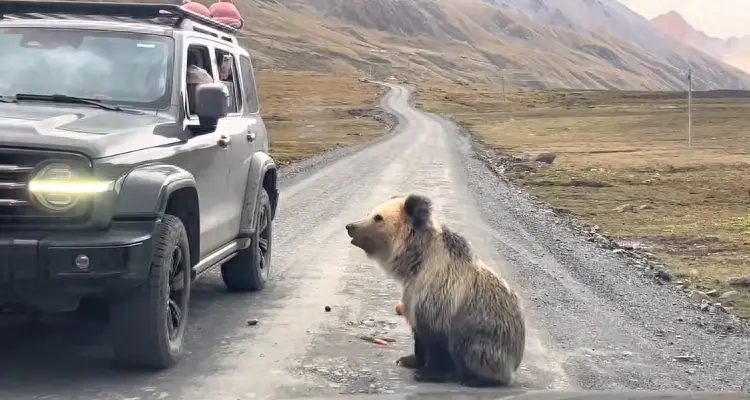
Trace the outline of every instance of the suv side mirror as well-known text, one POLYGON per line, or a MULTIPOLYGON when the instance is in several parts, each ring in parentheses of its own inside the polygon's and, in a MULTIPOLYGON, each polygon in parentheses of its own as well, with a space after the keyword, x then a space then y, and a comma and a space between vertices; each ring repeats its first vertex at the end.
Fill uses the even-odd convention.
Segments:
POLYGON ((201 128, 203 130, 213 131, 216 127, 218 120, 226 116, 228 111, 228 101, 229 95, 227 87, 221 83, 207 83, 198 85, 195 96, 195 111, 198 117, 201 128))

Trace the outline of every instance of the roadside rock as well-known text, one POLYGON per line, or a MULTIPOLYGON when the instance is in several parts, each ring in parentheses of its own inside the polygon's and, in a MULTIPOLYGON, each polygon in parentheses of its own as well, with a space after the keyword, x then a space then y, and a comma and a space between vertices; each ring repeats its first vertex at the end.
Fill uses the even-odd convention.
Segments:
POLYGON ((725 313, 729 312, 729 310, 721 303, 715 303, 714 306, 718 312, 719 311, 725 313))
POLYGON ((737 299, 740 295, 741 294, 737 291, 733 290, 725 292, 719 296, 719 299, 726 301, 733 301, 737 299))
POLYGON ((519 163, 509 164, 505 166, 505 171, 510 172, 529 172, 534 171, 536 170, 536 166, 532 163, 528 162, 523 162, 519 163))
POLYGON ((692 290, 690 293, 690 300, 695 303, 701 303, 705 300, 706 302, 710 301, 710 297, 705 293, 701 291, 697 290, 692 290))
POLYGON ((573 177, 567 185, 577 187, 584 187, 599 188, 610 187, 614 186, 611 183, 597 180, 587 179, 581 179, 573 177))
POLYGON ((615 208, 614 211, 619 213, 630 212, 635 213, 641 211, 652 209, 655 207, 650 204, 644 204, 638 205, 627 203, 622 205, 615 208))
POLYGON ((750 288, 750 275, 746 276, 740 277, 734 277, 727 280, 727 282, 730 286, 737 287, 750 288))
POLYGON ((657 277, 665 281, 672 281, 674 278, 674 274, 665 267, 661 266, 663 268, 657 269, 656 270, 656 277, 657 277))
POLYGON ((541 153, 537 155, 534 159, 534 161, 543 163, 548 164, 552 164, 555 160, 557 156, 556 153, 549 152, 547 153, 541 153))
POLYGON ((637 212, 636 208, 633 204, 627 203, 614 208, 616 209, 613 210, 619 213, 630 212, 637 212))

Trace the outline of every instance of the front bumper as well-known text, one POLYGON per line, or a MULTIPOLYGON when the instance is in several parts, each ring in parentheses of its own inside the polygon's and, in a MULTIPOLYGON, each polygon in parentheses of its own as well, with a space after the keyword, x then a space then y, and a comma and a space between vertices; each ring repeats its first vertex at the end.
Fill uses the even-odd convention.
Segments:
POLYGON ((50 232, 0 231, 0 294, 9 295, 14 293, 22 297, 43 291, 78 296, 107 296, 138 285, 146 280, 150 270, 150 262, 153 250, 152 239, 157 221, 115 222, 107 231, 76 232, 72 231, 50 232), (76 266, 76 259, 80 254, 88 257, 88 267, 76 266))

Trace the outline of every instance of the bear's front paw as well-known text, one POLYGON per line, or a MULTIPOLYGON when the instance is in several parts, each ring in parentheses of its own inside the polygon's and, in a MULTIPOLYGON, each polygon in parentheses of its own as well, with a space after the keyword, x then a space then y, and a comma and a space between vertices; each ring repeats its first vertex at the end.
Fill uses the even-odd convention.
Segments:
POLYGON ((404 356, 400 358, 396 361, 396 364, 403 367, 411 369, 416 369, 421 367, 418 362, 417 357, 413 354, 405 356, 404 356))

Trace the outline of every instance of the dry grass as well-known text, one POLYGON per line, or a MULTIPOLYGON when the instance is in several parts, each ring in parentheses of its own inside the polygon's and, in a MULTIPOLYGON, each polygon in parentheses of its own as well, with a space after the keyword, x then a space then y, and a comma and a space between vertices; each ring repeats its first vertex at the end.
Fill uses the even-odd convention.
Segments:
POLYGON ((263 71, 258 73, 257 82, 260 97, 261 111, 270 136, 272 156, 279 161, 286 163, 308 157, 336 147, 358 144, 368 140, 383 132, 383 126, 365 114, 373 109, 380 89, 377 85, 359 82, 355 76, 335 76, 311 73, 263 71))
MULTIPOLYGON (((433 86, 420 91, 420 101, 427 110, 451 114, 455 121, 467 124, 471 131, 488 145, 507 154, 554 152, 559 156, 553 166, 513 175, 544 200, 600 226, 603 232, 638 245, 655 254, 683 279, 692 281, 696 285, 725 291, 730 289, 726 283, 728 277, 750 275, 750 217, 748 213, 750 181, 750 98, 730 98, 696 99, 694 103, 693 148, 686 146, 687 111, 685 94, 606 92, 508 92, 505 102, 499 89, 455 86, 437 88, 433 86)), ((750 295, 745 291, 734 304, 737 315, 750 318, 750 295)))

